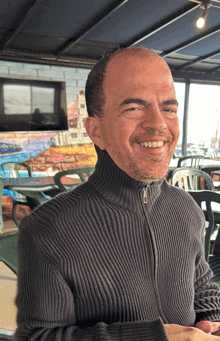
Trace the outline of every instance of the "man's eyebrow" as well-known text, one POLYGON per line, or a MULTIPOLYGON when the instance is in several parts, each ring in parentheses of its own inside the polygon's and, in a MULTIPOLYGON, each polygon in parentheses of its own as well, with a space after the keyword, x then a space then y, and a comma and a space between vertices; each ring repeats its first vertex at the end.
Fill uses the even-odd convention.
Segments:
POLYGON ((143 105, 147 105, 147 102, 145 100, 138 98, 128 98, 124 100, 120 105, 120 107, 125 105, 133 103, 143 105))
MULTIPOLYGON (((120 107, 124 106, 125 105, 134 103, 137 104, 141 105, 146 106, 148 102, 142 99, 138 98, 128 98, 124 100, 120 105, 120 107)), ((166 100, 161 103, 164 105, 177 105, 178 107, 178 101, 175 99, 168 99, 170 100, 166 100)))
POLYGON ((161 104, 168 105, 177 105, 177 107, 179 103, 178 102, 176 99, 168 99, 170 100, 163 101, 163 103, 161 104))

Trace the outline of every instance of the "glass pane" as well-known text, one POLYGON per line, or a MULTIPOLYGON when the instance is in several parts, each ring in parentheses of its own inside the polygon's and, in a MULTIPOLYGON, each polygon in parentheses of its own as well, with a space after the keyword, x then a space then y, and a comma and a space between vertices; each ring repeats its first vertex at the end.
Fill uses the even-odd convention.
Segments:
POLYGON ((189 155, 196 154, 203 154, 208 155, 214 149, 219 147, 219 129, 220 107, 220 86, 217 85, 191 84, 190 87, 189 105, 188 120, 187 143, 187 151, 189 155))
POLYGON ((11 85, 7 84, 9 85, 3 85, 3 89, 4 107, 5 114, 30 114, 31 112, 31 95, 30 86, 18 85, 11 85))
POLYGON ((181 149, 182 147, 182 142, 183 134, 182 136, 183 130, 183 123, 184 107, 185 89, 185 83, 178 82, 174 82, 175 89, 176 93, 176 97, 179 104, 178 109, 178 116, 179 120, 180 134, 179 138, 175 151, 175 156, 182 155, 181 149))
POLYGON ((54 113, 54 108, 55 102, 54 104, 55 94, 55 90, 56 89, 52 88, 34 87, 33 85, 32 90, 32 111, 33 113, 35 109, 39 109, 41 113, 54 113))

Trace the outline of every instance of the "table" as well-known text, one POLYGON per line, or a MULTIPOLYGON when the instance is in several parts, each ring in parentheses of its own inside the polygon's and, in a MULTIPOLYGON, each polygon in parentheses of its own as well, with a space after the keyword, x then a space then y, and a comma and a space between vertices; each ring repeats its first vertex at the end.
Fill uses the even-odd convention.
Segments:
MULTIPOLYGON (((206 172, 207 173, 211 176, 211 174, 213 171, 220 170, 220 161, 208 159, 204 159, 201 166, 200 165, 200 169, 206 172)), ((177 167, 178 159, 171 159, 169 166, 169 171, 168 178, 171 178, 173 172, 177 167)), ((187 165, 187 159, 186 161, 186 167, 187 165)))
POLYGON ((19 192, 21 194, 25 195, 27 198, 28 203, 31 209, 33 209, 37 206, 47 201, 48 199, 44 193, 52 190, 57 189, 57 187, 54 182, 54 177, 52 176, 50 177, 30 177, 8 178, 4 178, 4 188, 10 190, 19 192))
POLYGON ((204 160, 205 161, 206 161, 206 164, 204 161, 201 167, 201 169, 207 173, 211 176, 211 173, 214 171, 220 170, 220 161, 213 160, 204 160), (210 162, 208 163, 207 161, 208 161, 210 162))

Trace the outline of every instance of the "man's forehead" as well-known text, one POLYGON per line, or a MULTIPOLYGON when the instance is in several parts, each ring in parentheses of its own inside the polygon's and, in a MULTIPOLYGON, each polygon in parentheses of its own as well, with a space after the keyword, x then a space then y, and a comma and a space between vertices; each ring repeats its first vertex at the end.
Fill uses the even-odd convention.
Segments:
POLYGON ((114 56, 110 61, 106 69, 105 78, 106 83, 113 81, 119 82, 133 83, 138 82, 137 76, 142 78, 143 74, 148 78, 153 76, 155 81, 160 82, 164 81, 172 83, 172 78, 170 70, 168 66, 164 60, 155 54, 149 55, 147 53, 143 54, 135 54, 125 53, 114 56), (166 80, 163 78, 166 77, 166 80))
POLYGON ((174 91, 175 93, 173 79, 169 69, 165 70, 153 69, 147 70, 140 67, 138 68, 121 67, 119 65, 115 68, 109 69, 105 76, 104 84, 104 90, 108 91, 115 92, 119 91, 121 93, 129 89, 136 91, 143 90, 147 88, 151 88, 166 92, 167 91, 174 91))

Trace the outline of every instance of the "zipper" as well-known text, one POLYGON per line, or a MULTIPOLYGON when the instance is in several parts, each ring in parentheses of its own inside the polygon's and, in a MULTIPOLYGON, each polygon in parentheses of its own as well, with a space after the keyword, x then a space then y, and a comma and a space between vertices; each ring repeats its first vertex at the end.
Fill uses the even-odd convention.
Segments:
MULTIPOLYGON (((155 297, 157 304, 157 308, 162 319, 164 323, 168 324, 168 322, 167 318, 166 318, 162 308, 160 296, 158 289, 158 271, 157 267, 158 263, 158 256, 157 251, 156 242, 153 230, 151 226, 151 222, 149 221, 148 206, 144 207, 144 205, 143 204, 143 209, 144 215, 146 219, 148 227, 149 238, 148 239, 152 248, 153 257, 152 264, 152 271, 154 286, 153 290, 154 290, 155 297)), ((148 203, 148 197, 147 192, 149 186, 151 186, 147 183, 143 189, 143 203, 146 204, 148 203)))
POLYGON ((149 186, 149 184, 147 184, 143 189, 143 201, 145 204, 148 203, 147 191, 149 186))

